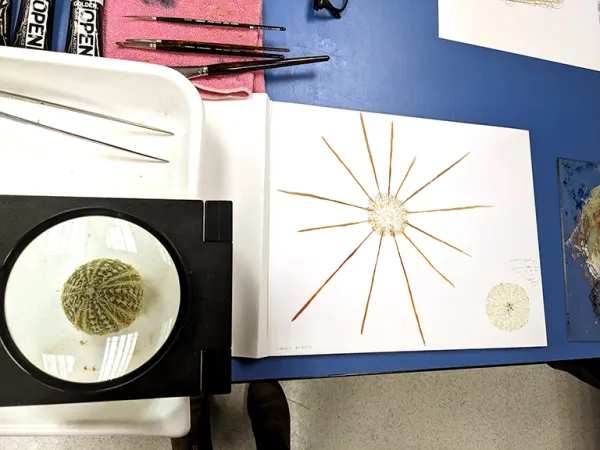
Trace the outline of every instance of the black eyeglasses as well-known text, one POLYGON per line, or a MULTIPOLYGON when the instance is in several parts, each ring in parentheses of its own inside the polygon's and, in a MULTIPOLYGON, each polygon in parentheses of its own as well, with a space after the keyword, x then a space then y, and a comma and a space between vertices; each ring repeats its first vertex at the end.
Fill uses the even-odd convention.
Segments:
POLYGON ((330 0, 314 0, 313 8, 317 11, 324 9, 328 10, 334 18, 339 19, 341 18, 341 14, 345 9, 348 3, 348 0, 339 0, 336 2, 341 3, 341 7, 337 7, 332 4, 330 0))

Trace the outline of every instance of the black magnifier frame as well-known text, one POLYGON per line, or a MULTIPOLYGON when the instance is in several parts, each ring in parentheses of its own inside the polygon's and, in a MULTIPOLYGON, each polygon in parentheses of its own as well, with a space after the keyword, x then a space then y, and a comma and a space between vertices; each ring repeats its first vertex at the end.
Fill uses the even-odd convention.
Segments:
POLYGON ((337 19, 341 19, 341 14, 346 8, 349 0, 343 0, 343 4, 341 8, 336 7, 328 0, 314 0, 313 8, 317 11, 324 9, 328 10, 333 17, 337 19))
POLYGON ((71 210, 49 217, 27 232, 12 249, 0 269, 0 339, 3 347, 17 365, 29 375, 46 386, 60 391, 86 393, 99 393, 120 387, 132 382, 148 372, 168 353, 173 344, 177 340, 186 320, 190 307, 191 299, 188 275, 180 253, 165 234, 146 221, 131 214, 113 209, 92 207, 84 207, 71 210), (178 274, 180 285, 180 301, 178 314, 172 331, 160 349, 147 361, 136 369, 125 375, 109 380, 90 383, 84 383, 69 381, 51 375, 38 368, 20 351, 9 332, 5 312, 6 290, 11 271, 22 253, 28 245, 44 232, 57 225, 70 220, 89 216, 104 216, 124 220, 140 227, 150 233, 166 249, 173 261, 178 274))

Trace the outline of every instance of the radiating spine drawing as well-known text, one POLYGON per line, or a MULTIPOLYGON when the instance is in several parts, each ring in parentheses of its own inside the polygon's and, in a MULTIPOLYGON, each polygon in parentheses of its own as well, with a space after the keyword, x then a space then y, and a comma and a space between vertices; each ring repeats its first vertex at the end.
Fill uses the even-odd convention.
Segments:
POLYGON ((493 207, 489 205, 473 205, 421 210, 412 210, 408 208, 408 202, 467 158, 468 152, 403 199, 399 195, 416 162, 415 155, 395 193, 391 190, 392 178, 392 167, 394 148, 394 122, 391 123, 388 179, 386 190, 382 191, 373 156, 363 115, 359 115, 365 143, 377 190, 376 195, 371 195, 364 187, 328 141, 322 136, 323 142, 366 196, 366 206, 358 205, 310 193, 278 190, 285 194, 324 201, 363 210, 365 214, 365 220, 336 224, 332 224, 299 230, 301 233, 322 230, 328 230, 366 224, 370 225, 370 231, 305 303, 292 318, 292 322, 298 319, 342 268, 360 249, 374 235, 379 237, 375 260, 361 326, 361 334, 363 334, 368 313, 384 238, 393 240, 393 247, 397 253, 401 268, 406 284, 413 312, 422 342, 426 345, 423 329, 418 315, 412 288, 409 281, 407 266, 398 242, 398 237, 404 238, 440 277, 453 287, 454 285, 433 263, 421 250, 407 233, 408 229, 421 234, 466 256, 472 256, 463 250, 413 224, 410 219, 413 215, 457 211, 462 211, 493 207))

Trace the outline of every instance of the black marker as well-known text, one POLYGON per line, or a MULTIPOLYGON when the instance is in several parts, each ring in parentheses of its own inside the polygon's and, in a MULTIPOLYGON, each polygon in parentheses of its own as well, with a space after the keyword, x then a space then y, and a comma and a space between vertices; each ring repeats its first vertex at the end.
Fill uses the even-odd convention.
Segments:
POLYGON ((15 36, 12 45, 16 47, 46 50, 50 50, 52 35, 52 25, 54 13, 54 0, 23 0, 21 3, 15 36))
POLYGON ((102 35, 102 18, 103 0, 71 0, 71 11, 67 35, 67 41, 65 51, 67 53, 90 56, 103 56, 102 35))
POLYGON ((11 25, 12 3, 12 0, 0 0, 0 46, 7 46, 9 45, 11 25))

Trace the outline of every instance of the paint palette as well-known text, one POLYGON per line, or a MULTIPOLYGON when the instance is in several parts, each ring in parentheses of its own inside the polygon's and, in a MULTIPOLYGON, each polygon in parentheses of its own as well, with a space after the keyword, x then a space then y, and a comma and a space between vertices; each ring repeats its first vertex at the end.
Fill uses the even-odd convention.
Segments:
POLYGON ((570 341, 600 341, 600 174, 600 164, 596 163, 564 159, 558 159, 561 222, 567 311, 568 337, 570 341))

